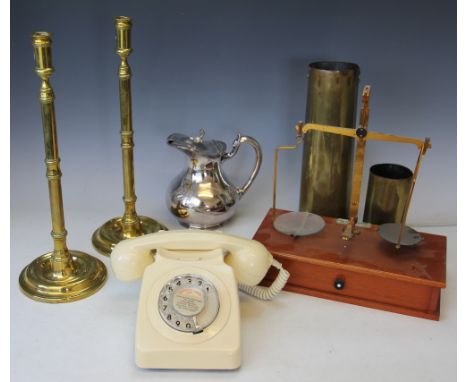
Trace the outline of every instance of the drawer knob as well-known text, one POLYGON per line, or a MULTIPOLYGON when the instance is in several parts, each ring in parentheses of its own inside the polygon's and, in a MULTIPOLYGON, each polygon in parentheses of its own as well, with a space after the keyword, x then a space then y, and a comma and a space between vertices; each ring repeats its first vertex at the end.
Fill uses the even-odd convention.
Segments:
POLYGON ((339 278, 335 280, 334 285, 335 289, 339 290, 343 290, 345 286, 345 281, 342 279, 339 278))

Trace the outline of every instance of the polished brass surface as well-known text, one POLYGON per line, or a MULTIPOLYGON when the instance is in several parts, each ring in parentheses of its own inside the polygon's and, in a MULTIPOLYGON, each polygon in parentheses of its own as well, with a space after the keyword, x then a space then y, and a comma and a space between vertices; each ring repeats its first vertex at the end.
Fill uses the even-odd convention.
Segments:
POLYGON ((398 248, 400 247, 400 243, 405 233, 405 225, 408 212, 414 190, 415 185, 417 177, 419 173, 422 158, 426 153, 427 149, 432 148, 429 138, 425 138, 423 145, 420 148, 420 150, 413 175, 410 189, 405 205, 403 212, 403 214, 400 225, 400 231, 396 246, 398 248))
POLYGON ((46 32, 35 32, 32 37, 36 65, 35 70, 41 79, 40 98, 45 151, 46 175, 48 180, 49 194, 52 222, 52 236, 54 243, 54 250, 39 257, 22 270, 19 279, 20 288, 25 295, 35 300, 52 303, 68 302, 78 300, 90 296, 102 287, 106 280, 107 270, 101 261, 83 252, 68 250, 66 242, 67 232, 65 228, 61 183, 61 174, 56 131, 56 123, 54 105, 54 92, 49 82, 49 78, 53 71, 51 55, 51 35, 46 32))
MULTIPOLYGON (((282 233, 293 236, 305 236, 317 233, 321 231, 325 224, 323 218, 319 215, 307 211, 297 212, 296 211, 278 216, 274 221, 273 225, 276 230, 282 233)), ((293 146, 279 146, 275 148, 274 161, 273 194, 273 210, 276 210, 277 186, 279 151, 295 151, 303 141, 302 124, 300 123, 296 125, 297 136, 296 134, 296 144, 293 146)))
POLYGON ((296 133, 296 145, 292 146, 280 146, 275 149, 274 166, 273 195, 273 210, 276 210, 277 186, 277 171, 279 150, 296 150, 308 132, 315 131, 348 137, 356 140, 358 144, 357 147, 352 181, 353 187, 352 197, 348 207, 351 218, 349 219, 338 218, 337 222, 341 224, 346 224, 342 233, 342 239, 346 240, 350 239, 360 231, 356 228, 364 225, 357 222, 365 149, 365 143, 370 140, 410 144, 417 146, 419 153, 407 198, 405 202, 401 218, 399 235, 397 239, 392 241, 398 249, 401 245, 405 245, 404 240, 411 229, 405 225, 408 211, 422 159, 428 149, 432 148, 429 137, 423 141, 418 139, 368 131, 369 110, 368 106, 370 93, 370 87, 366 86, 363 91, 362 104, 359 128, 355 129, 312 123, 303 124, 302 122, 297 123, 295 127, 296 133))
MULTIPOLYGON (((299 210, 311 212, 322 215, 340 218, 348 217, 348 205, 352 164, 353 141, 345 136, 335 135, 316 130, 304 135, 304 143, 302 163, 300 198, 299 210)), ((339 62, 317 62, 309 64, 308 94, 306 117, 306 122, 350 128, 351 133, 355 126, 356 108, 359 76, 359 68, 356 64, 339 62)))
POLYGON ((109 256, 114 246, 119 242, 124 239, 136 237, 149 233, 168 229, 164 225, 148 217, 137 215, 135 204, 137 199, 134 186, 133 132, 132 119, 131 94, 131 70, 127 60, 128 57, 132 51, 131 44, 131 17, 120 16, 115 19, 116 37, 116 53, 120 58, 120 62, 118 70, 120 103, 122 163, 123 164, 124 202, 124 213, 122 217, 112 218, 95 231, 92 237, 92 242, 97 251, 104 255, 109 256))
MULTIPOLYGON (((366 136, 361 139, 366 141, 371 140, 412 144, 418 147, 418 149, 423 150, 423 156, 426 152, 426 150, 432 148, 429 138, 424 141, 415 138, 399 136, 394 135, 368 131, 366 136)), ((311 130, 343 135, 354 139, 359 138, 356 134, 356 130, 327 125, 309 123, 305 124, 299 122, 295 128, 301 135, 311 130)))
MULTIPOLYGON (((402 237, 405 231, 407 214, 422 159, 428 149, 432 148, 429 137, 422 141, 417 139, 367 131, 366 129, 365 134, 359 134, 363 131, 359 129, 354 130, 338 127, 314 124, 309 123, 304 125, 300 123, 296 125, 296 130, 299 135, 303 135, 308 131, 313 130, 348 136, 361 141, 374 140, 380 141, 404 143, 416 145, 419 149, 419 153, 415 168, 413 175, 410 191, 404 207, 402 219, 400 223, 400 236, 396 244, 396 248, 400 247, 402 237)), ((350 219, 343 232, 343 239, 348 240, 352 238, 357 231, 356 228, 357 219, 350 219)), ((362 178, 362 164, 358 164, 359 171, 354 173, 353 178, 358 177, 362 178)), ((356 217, 359 210, 356 210, 356 217)), ((357 160, 362 160, 358 156, 357 160)), ((349 208, 352 209, 351 203, 349 208)), ((363 154, 362 159, 363 162, 363 154)))
POLYGON ((37 258, 21 272, 19 280, 22 292, 27 296, 37 301, 52 303, 70 302, 85 298, 95 293, 104 285, 107 275, 107 271, 104 264, 97 259, 81 251, 67 250, 71 264, 72 272, 68 272, 58 273, 54 268, 57 263, 54 252, 47 253, 37 258))
MULTIPOLYGON (((125 226, 122 221, 123 217, 118 217, 111 219, 102 225, 99 229, 94 232, 92 239, 93 245, 98 252, 104 255, 109 256, 114 246, 121 241, 128 238, 136 237, 150 233, 157 232, 160 230, 167 230, 167 228, 158 222, 148 217, 139 215, 138 220, 139 229, 133 237, 124 231, 125 226)), ((130 231, 132 235, 136 231, 130 231)))
POLYGON ((357 139, 352 181, 351 197, 349 207, 349 221, 343 232, 343 239, 349 239, 354 235, 360 233, 356 226, 358 219, 358 214, 364 161, 366 141, 363 138, 367 135, 369 114, 369 110, 370 86, 366 85, 363 90, 359 126, 358 130, 356 131, 357 139))
POLYGON ((296 145, 292 146, 279 146, 275 148, 274 159, 274 166, 273 189, 273 199, 272 208, 276 210, 277 188, 278 170, 278 166, 279 152, 287 150, 292 151, 296 150, 302 142, 302 133, 296 136, 296 145))
POLYGON ((363 221, 378 225, 386 223, 400 223, 402 218, 408 196, 410 191, 413 174, 411 170, 401 165, 384 163, 373 165, 370 170, 363 221))

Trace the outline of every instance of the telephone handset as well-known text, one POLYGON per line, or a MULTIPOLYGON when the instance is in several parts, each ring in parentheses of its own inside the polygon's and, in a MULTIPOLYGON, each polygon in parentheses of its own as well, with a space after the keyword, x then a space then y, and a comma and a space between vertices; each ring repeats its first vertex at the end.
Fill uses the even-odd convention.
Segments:
POLYGON ((237 287, 243 291, 261 299, 269 300, 279 293, 286 283, 289 275, 260 242, 212 231, 174 230, 160 232, 122 241, 115 246, 111 255, 112 268, 117 278, 126 281, 138 279, 143 276, 138 311, 135 346, 135 355, 137 366, 145 368, 226 369, 234 369, 240 367, 240 319, 237 287), (271 265, 279 269, 278 276, 269 288, 257 285, 265 276, 271 265))

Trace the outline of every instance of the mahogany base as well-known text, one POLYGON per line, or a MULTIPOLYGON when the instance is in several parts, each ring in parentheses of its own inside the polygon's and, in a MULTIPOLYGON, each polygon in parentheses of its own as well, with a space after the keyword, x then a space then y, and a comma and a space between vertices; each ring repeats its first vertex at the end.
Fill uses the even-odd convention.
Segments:
MULTIPOLYGON (((399 249, 381 239, 377 231, 377 225, 370 228, 361 228, 361 233, 347 242, 340 237, 344 225, 336 223, 336 219, 325 217, 326 226, 319 234, 303 237, 293 237, 280 233, 273 228, 274 217, 290 211, 270 209, 253 238, 264 244, 273 255, 292 274, 284 290, 294 292, 417 317, 439 320, 441 289, 446 287, 446 237, 421 232, 424 241, 413 247, 403 247, 399 249)), ((270 270, 264 280, 265 285, 272 281, 276 275, 274 270, 270 270)))

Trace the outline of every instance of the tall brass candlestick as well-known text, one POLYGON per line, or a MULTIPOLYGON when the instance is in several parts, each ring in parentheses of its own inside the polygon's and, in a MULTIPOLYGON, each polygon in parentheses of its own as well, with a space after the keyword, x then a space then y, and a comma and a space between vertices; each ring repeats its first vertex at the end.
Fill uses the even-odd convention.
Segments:
POLYGON ((56 133, 56 123, 54 105, 54 94, 49 82, 49 78, 53 71, 51 56, 51 35, 46 32, 33 33, 32 40, 36 65, 35 70, 42 81, 40 91, 40 95, 46 162, 50 204, 52 220, 52 230, 51 235, 54 242, 54 250, 39 257, 22 270, 19 278, 20 288, 27 296, 35 300, 52 303, 67 302, 78 300, 90 296, 101 288, 106 281, 107 271, 103 263, 99 260, 85 253, 68 249, 66 243, 67 232, 65 228, 61 183, 60 163, 56 133))
POLYGON ((132 114, 131 101, 131 72, 127 59, 133 49, 130 47, 131 27, 132 25, 130 17, 118 16, 115 21, 117 46, 115 51, 120 58, 120 63, 118 71, 120 100, 121 134, 122 159, 123 163, 124 197, 123 197, 125 208, 123 216, 114 218, 108 221, 94 232, 92 242, 97 251, 104 255, 109 256, 114 246, 123 239, 132 238, 161 230, 168 230, 165 226, 154 220, 145 216, 138 216, 135 209, 136 197, 134 188, 133 139, 132 114))

